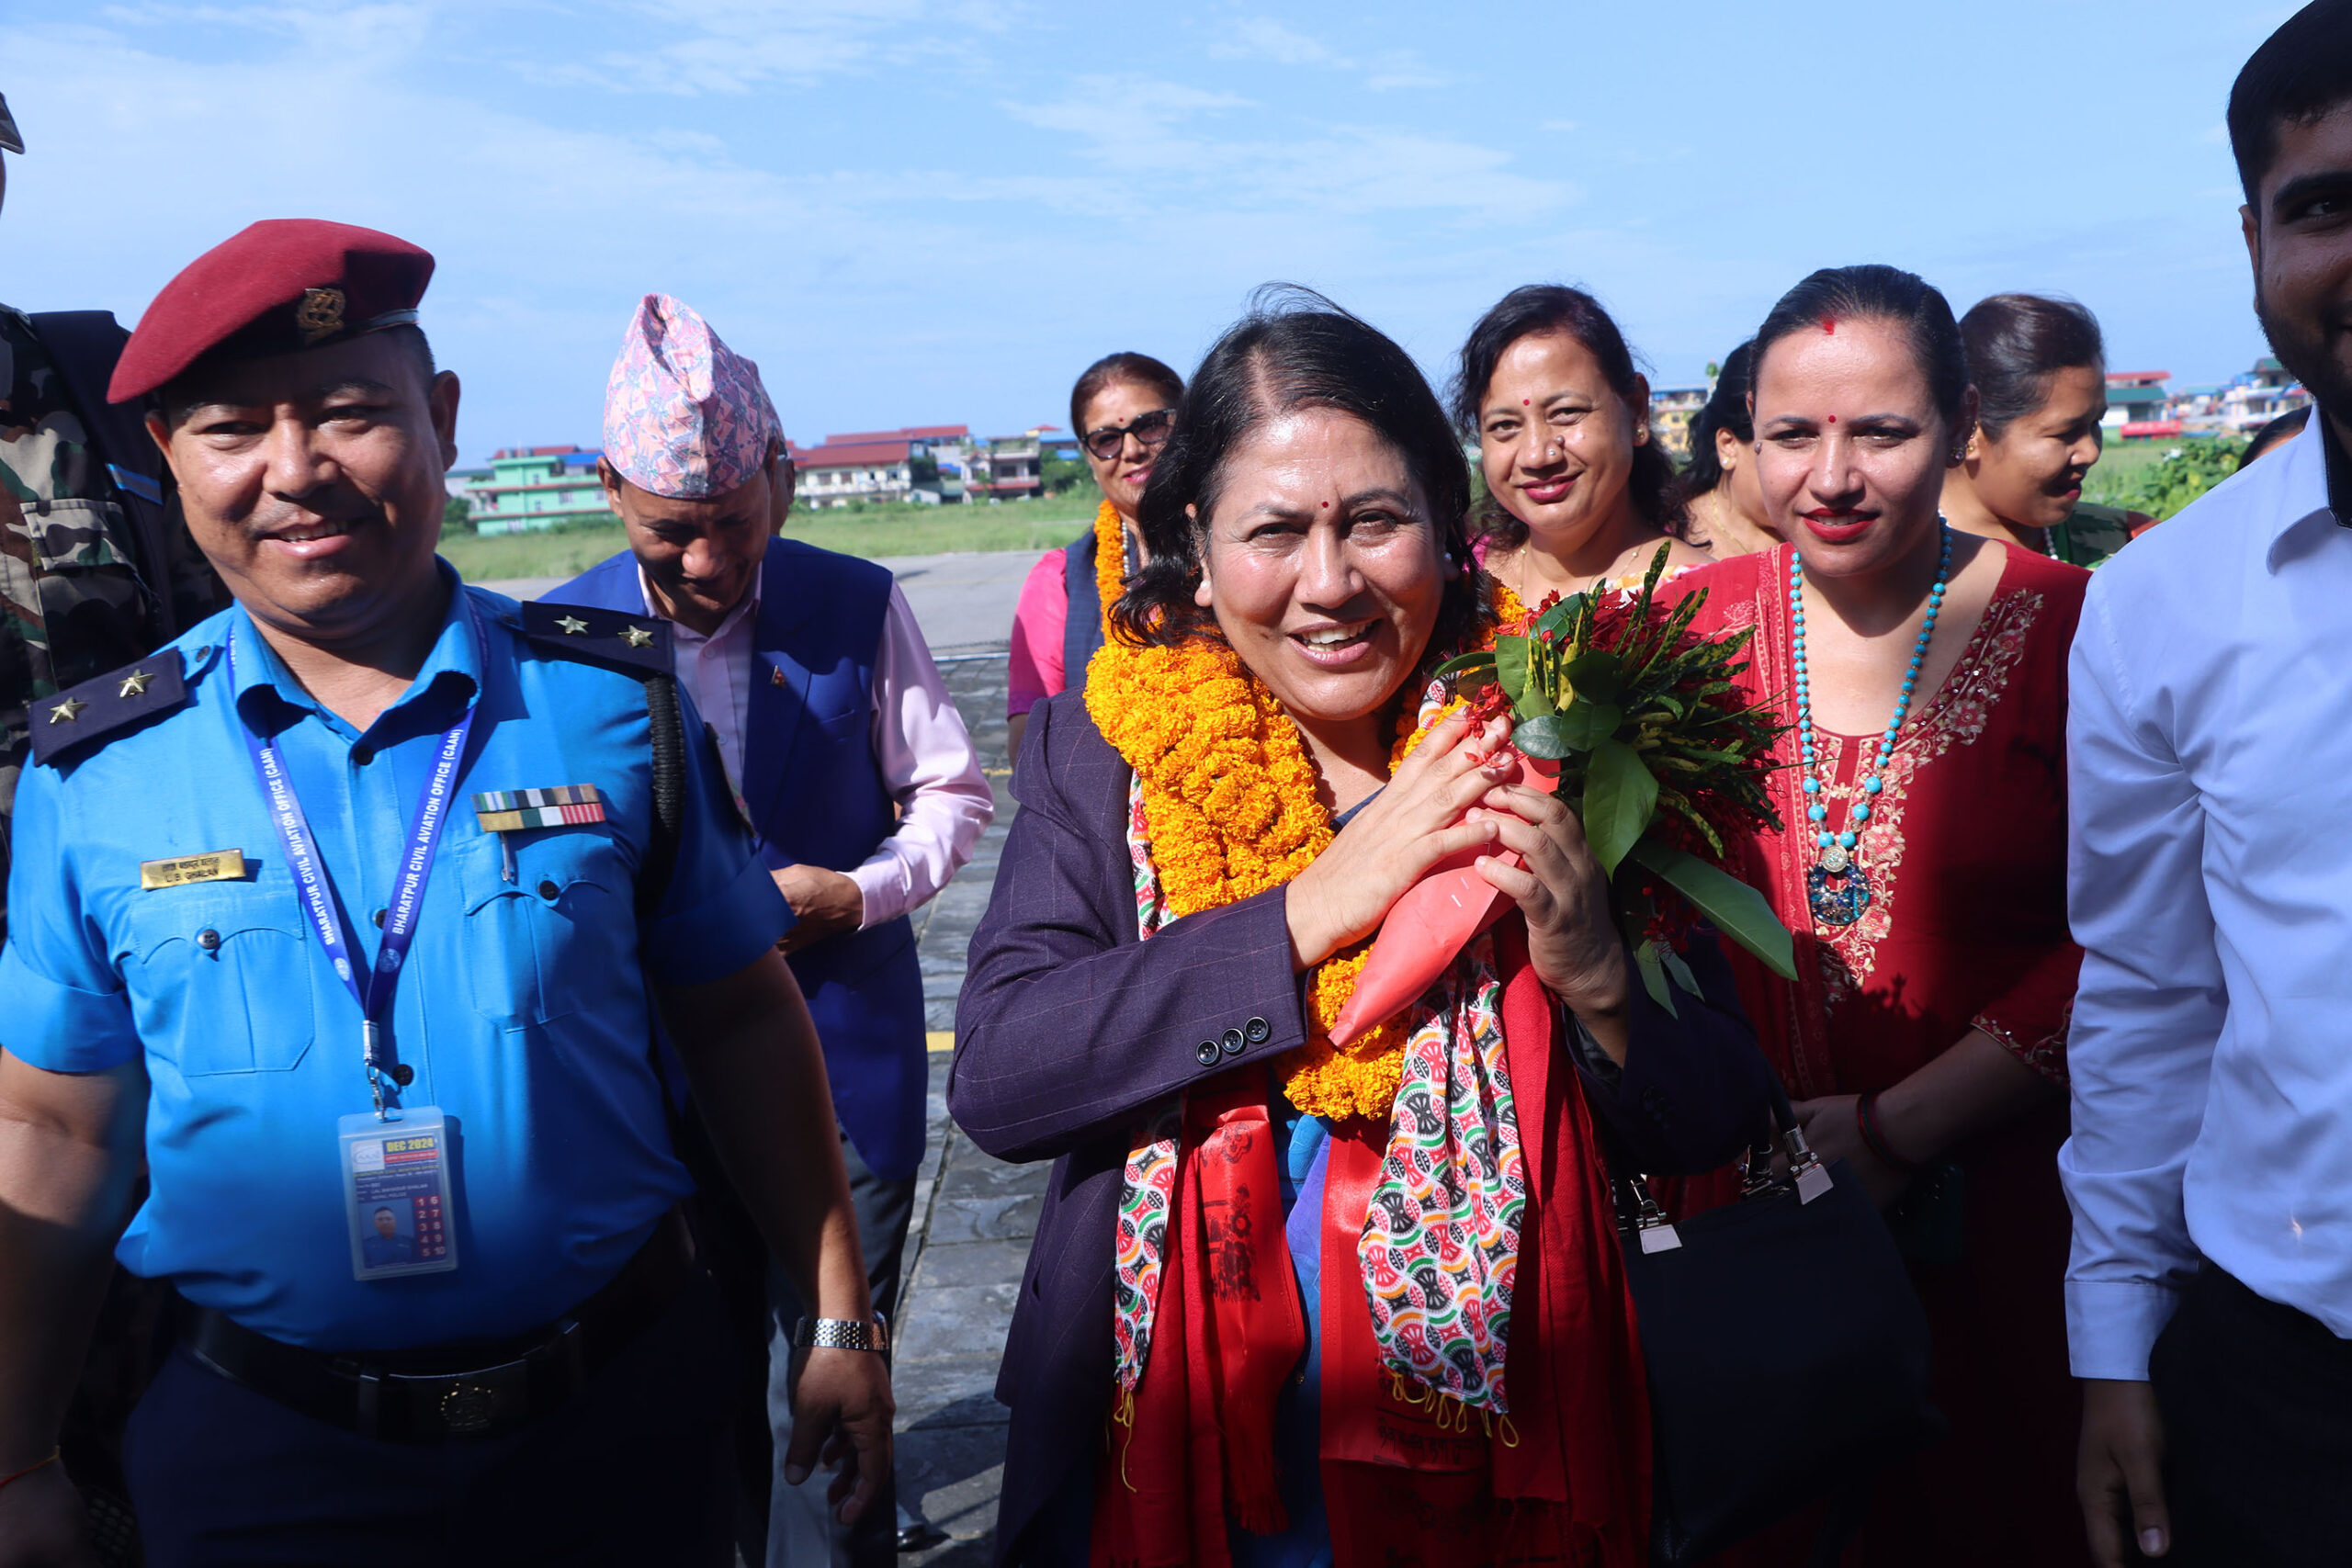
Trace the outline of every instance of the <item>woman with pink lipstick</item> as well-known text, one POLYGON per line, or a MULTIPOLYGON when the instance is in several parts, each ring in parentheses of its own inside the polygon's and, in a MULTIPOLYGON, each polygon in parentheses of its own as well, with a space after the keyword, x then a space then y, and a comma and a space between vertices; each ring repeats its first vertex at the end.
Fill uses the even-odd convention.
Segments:
MULTIPOLYGON (((1554 593, 1568 594, 1603 584, 1630 587, 1636 583, 1676 519, 1673 465, 1648 429, 1648 386, 1616 323, 1591 295, 1562 286, 1531 285, 1511 291, 1478 321, 1461 352, 1451 410, 1462 432, 1478 441, 1485 490, 1470 519, 1475 553, 1496 583, 1500 618, 1509 620, 1554 593)), ((1676 540, 1669 569, 1679 571, 1706 563, 1706 553, 1676 540)))
POLYGON ((2102 452, 2101 422, 2107 411, 2102 336, 2092 312, 2075 301, 2007 293, 1981 300, 1959 323, 1973 382, 1980 397, 1978 423, 1961 464, 1947 474, 1943 489, 1944 512, 1954 529, 2018 544, 2071 564, 2090 568, 2155 520, 2120 508, 2081 503, 2085 479, 2102 452))
MULTIPOLYGON (((1744 1001, 1822 1156, 1846 1160, 1879 1200, 1908 1258, 1936 1337, 1934 1400, 1952 1423, 1950 1438, 1883 1472, 1851 1564, 2060 1564, 2088 1561, 2072 1485, 2077 1394, 2066 1365, 2062 1287, 2070 1228, 2054 1162, 2066 1131, 2065 1038, 2081 953, 2069 939, 2065 908, 2065 663, 2088 575, 2027 548, 1946 526, 1939 504, 1968 451, 1978 407, 1957 325, 1942 295, 1908 272, 1864 265, 1816 273, 1780 300, 1756 337, 1752 400, 1755 462, 1770 523, 1788 543, 1702 569, 1680 586, 1707 592, 1699 629, 1754 628, 1747 693, 1790 723, 1774 786, 1784 828, 1735 846, 1733 870, 1766 894, 1794 937, 1799 979, 1784 982, 1735 952, 1744 1001)), ((1736 1559, 1746 1565, 1804 1562, 1813 1540, 1802 1525, 1775 1532, 1736 1559)), ((1687 1206, 1706 1208, 1736 1195, 1736 1173, 1690 1183, 1687 1206)))
POLYGON ((1138 513, 1143 489, 1174 426, 1174 410, 1185 389, 1179 374, 1147 354, 1122 352, 1104 356, 1083 371, 1071 392, 1071 421, 1103 499, 1092 527, 1066 548, 1048 553, 1033 569, 1016 603, 1008 683, 1009 751, 1017 760, 1030 709, 1057 691, 1083 685, 1086 661, 1103 642, 1103 611, 1146 557, 1138 513))

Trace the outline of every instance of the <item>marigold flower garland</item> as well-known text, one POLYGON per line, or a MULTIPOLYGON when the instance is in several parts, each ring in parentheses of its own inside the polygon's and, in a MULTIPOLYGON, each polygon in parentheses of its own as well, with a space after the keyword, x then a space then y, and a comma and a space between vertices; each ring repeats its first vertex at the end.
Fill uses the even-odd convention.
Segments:
MULTIPOLYGON (((1198 637, 1173 648, 1130 646, 1114 639, 1094 655, 1086 673, 1086 705, 1100 731, 1135 771, 1141 785, 1152 858, 1169 908, 1180 917, 1238 901, 1295 879, 1333 840, 1330 814, 1317 796, 1317 775, 1295 724, 1278 701, 1220 641, 1198 637)), ((1317 967, 1309 991, 1308 1043, 1281 1059, 1285 1096, 1303 1111, 1328 1118, 1391 1117, 1409 1032, 1401 1014, 1337 1049, 1328 1034, 1355 987, 1369 951, 1368 940, 1331 956, 1317 967)), ((1408 708, 1391 768, 1421 739, 1408 708)))
POLYGON ((1114 640, 1109 615, 1125 587, 1126 539, 1122 517, 1107 498, 1101 502, 1094 524, 1096 584, 1105 641, 1114 640))

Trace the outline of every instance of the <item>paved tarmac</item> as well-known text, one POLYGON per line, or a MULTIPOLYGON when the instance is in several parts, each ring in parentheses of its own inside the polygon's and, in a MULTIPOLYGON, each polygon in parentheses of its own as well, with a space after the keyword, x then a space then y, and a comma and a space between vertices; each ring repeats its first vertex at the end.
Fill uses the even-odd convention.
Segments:
MULTIPOLYGON (((897 578, 933 651, 944 657, 1006 647, 1012 614, 1021 585, 1042 552, 974 552, 880 558, 897 578)), ((560 585, 562 578, 492 581, 481 585, 519 599, 537 598, 560 585)))
POLYGON ((944 1097, 949 1057, 944 1051, 972 931, 987 908, 999 852, 1017 808, 1008 787, 1002 660, 988 660, 945 665, 948 682, 990 774, 999 811, 970 864, 917 917, 928 1026, 933 1031, 927 1156, 919 1181, 894 1371, 899 1432, 898 1468, 901 1499, 950 1538, 944 1543, 901 1562, 942 1568, 980 1568, 989 1561, 1008 1415, 992 1396, 996 1371, 1040 1206, 1048 1166, 1010 1166, 986 1156, 947 1120, 944 1097))
MULTIPOLYGON (((989 903, 998 856, 1016 809, 1009 788, 1004 657, 1014 603, 1038 552, 959 554, 887 558, 934 652, 994 788, 998 814, 968 865, 916 918, 928 1030, 933 1031, 926 1158, 919 1175, 894 1361, 900 1501, 945 1534, 939 1545, 899 1560, 914 1568, 984 1568, 990 1559, 1008 1414, 993 1396, 996 1372, 1050 1168, 1004 1165, 983 1154, 948 1121, 944 1098, 955 1011, 971 935, 989 903)), ((519 598, 536 598, 560 585, 559 578, 491 582, 483 585, 519 598)))

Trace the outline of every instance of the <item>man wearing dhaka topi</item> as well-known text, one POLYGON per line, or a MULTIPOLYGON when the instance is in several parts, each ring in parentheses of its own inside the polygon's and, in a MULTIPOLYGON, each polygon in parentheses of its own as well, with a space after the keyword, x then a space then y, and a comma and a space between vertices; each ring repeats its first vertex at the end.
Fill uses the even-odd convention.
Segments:
MULTIPOLYGON (((763 863, 798 918, 782 944, 818 1025, 877 1317, 893 1314, 923 1141, 927 1073, 922 987, 910 913, 927 902, 967 861, 993 814, 993 799, 967 732, 904 597, 884 567, 778 537, 794 497, 794 473, 778 421, 755 364, 732 350, 690 306, 659 293, 641 299, 608 379, 600 475, 631 547, 560 589, 555 597, 662 623, 679 681, 708 724, 735 802, 763 863)), ((849 1532, 827 1518, 818 1491, 776 1475, 764 1550, 775 1568, 887 1564, 895 1558, 890 1493, 849 1532)), ((786 1375, 805 1298, 780 1274, 774 1277, 769 1415, 779 1456, 795 1430, 786 1375)))
POLYGON ((333 222, 258 222, 193 262, 157 295, 120 356, 109 395, 139 408, 175 480, 193 536, 236 599, 149 656, 41 700, 20 790, 0 1013, 0 1566, 87 1565, 79 1499, 57 1451, 59 1422, 111 1258, 175 1291, 174 1348, 131 1417, 124 1467, 153 1564, 723 1564, 731 1561, 724 1323, 681 1208, 695 1185, 674 1147, 653 1050, 659 1018, 743 1201, 822 1321, 797 1387, 804 1470, 828 1447, 846 1457, 833 1488, 854 1517, 889 1471, 891 1404, 854 1220, 808 1010, 775 945, 795 922, 737 818, 689 697, 675 690, 663 626, 645 616, 515 602, 464 584, 435 552, 457 443, 458 378, 435 367, 418 316, 434 258, 395 236, 333 222))

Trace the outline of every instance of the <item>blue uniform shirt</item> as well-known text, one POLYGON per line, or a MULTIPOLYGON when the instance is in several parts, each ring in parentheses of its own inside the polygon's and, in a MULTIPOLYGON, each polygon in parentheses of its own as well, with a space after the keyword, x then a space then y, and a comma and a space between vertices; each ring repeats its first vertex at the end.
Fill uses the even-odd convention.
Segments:
MULTIPOLYGON (((643 684, 628 674, 546 654, 525 639, 514 601, 457 588, 434 650, 401 699, 362 735, 310 699, 235 607, 179 637, 189 701, 159 720, 24 774, 17 799, 9 943, 0 954, 0 1045, 37 1067, 89 1073, 142 1058, 151 1085, 145 1135, 152 1190, 117 1250, 123 1264, 277 1339, 325 1350, 384 1349, 508 1336, 553 1320, 611 1279, 691 1184, 673 1151, 652 1064, 650 982, 691 986, 733 974, 770 948, 793 919, 732 812, 706 742, 687 746, 688 807, 665 897, 640 930, 632 899, 651 826, 650 727, 643 684), (388 1024, 392 1048, 415 1075, 404 1102, 437 1106, 450 1120, 456 1271, 361 1283, 354 1280, 338 1155, 337 1118, 369 1109, 358 1009, 313 936, 261 794, 238 715, 275 736, 365 960, 370 961, 410 823, 441 734, 479 693, 473 730, 388 1024), (514 878, 466 795, 586 784, 604 795, 605 821, 514 832, 514 878), (141 863, 241 848, 247 878, 141 890, 141 863), (224 643, 235 621, 243 683, 232 682, 224 643)), ((681 694, 689 738, 702 727, 681 694)))

